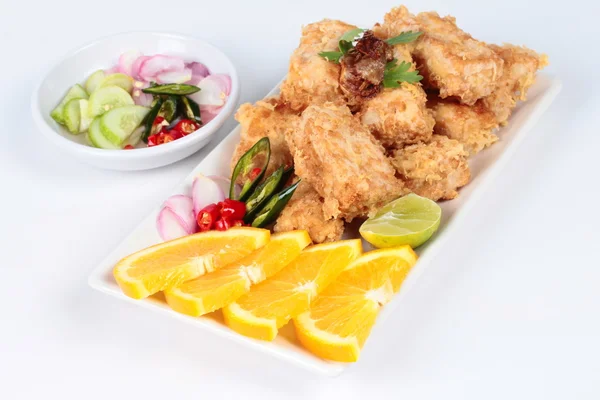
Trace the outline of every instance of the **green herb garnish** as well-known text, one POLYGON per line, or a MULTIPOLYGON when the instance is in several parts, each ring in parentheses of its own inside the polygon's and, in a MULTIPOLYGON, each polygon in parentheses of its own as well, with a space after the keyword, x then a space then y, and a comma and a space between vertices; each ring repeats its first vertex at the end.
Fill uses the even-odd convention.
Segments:
POLYGON ((344 41, 353 42, 359 35, 365 31, 365 29, 357 28, 356 28, 347 32, 343 35, 340 37, 340 41, 344 41))
POLYGON ((329 62, 332 62, 338 64, 340 60, 340 59, 343 55, 343 53, 339 51, 324 51, 319 53, 319 55, 329 62))
MULTIPOLYGON (((395 59, 386 64, 383 82, 383 86, 389 88, 399 87, 401 82, 415 83, 421 81, 423 78, 417 70, 409 71, 412 64, 404 61, 398 64, 396 59, 395 59)), ((354 46, 354 40, 366 30, 357 28, 349 31, 342 35, 338 44, 339 51, 323 51, 318 54, 329 62, 340 63, 341 58, 349 52, 354 46)), ((403 44, 412 42, 420 36, 422 32, 407 31, 385 41, 390 45, 403 44)))
POLYGON ((399 64, 397 64, 397 60, 395 59, 386 64, 383 82, 384 87, 388 88, 392 88, 399 87, 401 82, 416 83, 423 79, 417 70, 409 71, 412 64, 405 61, 403 61, 399 64))
POLYGON ((409 43, 417 39, 424 32, 420 32, 406 31, 408 32, 404 32, 397 36, 386 40, 386 42, 390 45, 402 44, 409 43))

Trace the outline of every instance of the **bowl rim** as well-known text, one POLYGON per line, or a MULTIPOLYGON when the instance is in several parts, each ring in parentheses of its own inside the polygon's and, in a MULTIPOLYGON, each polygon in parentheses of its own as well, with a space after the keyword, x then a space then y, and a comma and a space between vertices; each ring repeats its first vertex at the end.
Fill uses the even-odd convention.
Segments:
POLYGON ((160 155, 175 153, 184 149, 193 143, 205 140, 214 135, 232 113, 237 105, 240 95, 240 84, 237 69, 227 54, 208 41, 192 36, 163 31, 140 31, 136 30, 107 35, 88 42, 68 52, 46 70, 38 81, 32 94, 30 102, 32 114, 35 124, 42 134, 58 146, 68 151, 82 153, 88 156, 99 158, 128 160, 145 159, 160 155), (81 52, 104 41, 122 36, 137 35, 139 34, 156 36, 166 38, 200 42, 223 55, 225 62, 231 71, 230 76, 232 82, 230 95, 226 104, 216 116, 198 130, 184 137, 162 145, 153 147, 136 148, 132 151, 123 151, 123 149, 101 149, 72 141, 64 137, 52 126, 46 121, 39 106, 40 92, 42 86, 50 74, 59 67, 66 59, 77 56, 81 52))

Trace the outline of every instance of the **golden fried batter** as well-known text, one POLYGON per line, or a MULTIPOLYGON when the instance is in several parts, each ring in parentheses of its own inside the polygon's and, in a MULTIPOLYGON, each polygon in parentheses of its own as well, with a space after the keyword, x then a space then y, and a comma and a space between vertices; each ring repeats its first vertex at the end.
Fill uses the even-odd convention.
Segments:
MULTIPOLYGON (((383 23, 374 25, 373 30, 378 37, 385 38, 391 38, 400 35, 401 33, 410 31, 415 32, 421 31, 421 27, 415 16, 411 14, 405 6, 401 6, 394 8, 385 14, 383 23)), ((417 42, 412 42, 406 44, 394 46, 402 49, 413 50, 417 42)), ((401 61, 403 58, 396 56, 401 61)))
POLYGON ((267 175, 271 173, 279 167, 283 165, 293 165, 293 159, 285 139, 285 132, 294 128, 299 118, 298 116, 281 105, 278 97, 271 98, 259 101, 253 105, 249 103, 241 105, 235 116, 241 127, 240 137, 240 141, 234 152, 231 162, 232 170, 241 156, 260 139, 268 136, 270 140, 271 152, 267 175))
POLYGON ((497 120, 501 125, 505 125, 512 111, 516 105, 517 100, 526 101, 526 93, 530 86, 534 83, 537 70, 544 68, 548 63, 546 55, 541 55, 527 48, 506 44, 502 46, 490 45, 491 49, 502 58, 504 62, 504 72, 493 92, 482 100, 485 107, 495 114, 497 120))
POLYGON ((302 114, 298 129, 289 131, 285 134, 294 159, 296 174, 312 186, 324 200, 324 211, 327 218, 335 218, 342 217, 349 221, 358 216, 364 216, 376 212, 379 208, 403 193, 403 183, 396 178, 394 169, 384 154, 384 149, 350 111, 347 106, 339 106, 332 103, 326 103, 322 105, 311 105, 302 114))
POLYGON ((403 82, 399 88, 388 88, 364 104, 359 114, 362 124, 368 127, 372 134, 387 148, 399 148, 405 145, 429 140, 435 123, 430 111, 426 107, 427 98, 420 85, 403 82))
POLYGON ((339 38, 348 31, 357 27, 340 21, 326 19, 319 22, 310 24, 304 27, 302 31, 302 36, 299 47, 294 51, 290 59, 288 75, 281 87, 282 98, 288 103, 293 110, 301 111, 311 104, 321 104, 328 101, 344 104, 344 99, 339 86, 340 68, 339 64, 332 63, 318 55, 323 51, 337 51, 339 38))
POLYGON ((432 109, 435 120, 435 133, 439 135, 444 135, 451 139, 454 139, 463 144, 464 149, 472 156, 480 151, 496 142, 498 138, 493 132, 498 126, 495 115, 485 107, 481 101, 476 102, 472 107, 449 99, 438 99, 433 96, 427 105, 432 109))
POLYGON ((315 190, 307 183, 302 181, 298 186, 293 196, 278 218, 273 230, 276 232, 285 232, 293 230, 302 229, 307 230, 313 242, 318 243, 328 242, 340 240, 344 231, 344 222, 340 219, 326 218, 323 209, 323 200, 315 190))
POLYGON ((422 143, 408 146, 393 153, 392 163, 395 167, 409 190, 417 194, 435 201, 454 199, 458 194, 457 189, 467 184, 470 179, 470 170, 467 160, 468 154, 458 141, 439 135, 433 135, 431 141, 426 144, 422 143))
POLYGON ((476 100, 491 94, 503 72, 503 59, 484 43, 476 40, 456 26, 455 18, 448 16, 443 18, 434 12, 419 13, 416 18, 424 33, 418 38, 413 55, 419 67, 420 72, 428 86, 439 89, 441 98, 453 96, 458 98, 462 103, 470 105, 475 104, 476 100))

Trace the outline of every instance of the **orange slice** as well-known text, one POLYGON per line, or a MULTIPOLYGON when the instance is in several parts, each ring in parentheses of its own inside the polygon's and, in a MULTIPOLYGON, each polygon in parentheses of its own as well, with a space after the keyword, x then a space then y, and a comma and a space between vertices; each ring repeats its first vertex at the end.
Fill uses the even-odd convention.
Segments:
POLYGON ((322 292, 312 304, 309 311, 304 312, 294 319, 298 339, 308 350, 320 357, 336 361, 349 362, 357 361, 360 351, 369 335, 372 327, 382 306, 388 303, 399 289, 408 273, 416 262, 417 257, 409 245, 367 252, 347 267, 329 287, 322 292))
POLYGON ((226 231, 212 231, 186 236, 170 241, 155 245, 128 256, 119 261, 112 272, 119 286, 127 296, 137 299, 144 298, 160 291, 172 288, 186 281, 197 277, 243 258, 258 248, 262 247, 268 242, 270 235, 269 230, 261 229, 241 227, 230 229, 226 231))
POLYGON ((293 262, 269 279, 251 288, 251 290, 236 301, 223 308, 224 319, 227 325, 237 332, 250 337, 265 340, 273 340, 276 336, 279 328, 284 325, 292 318, 308 309, 313 298, 335 279, 339 273, 362 253, 361 241, 357 239, 317 245, 310 247, 302 252, 293 262))
POLYGON ((179 286, 165 291, 165 299, 174 311, 193 316, 200 316, 221 308, 233 302, 241 296, 249 291, 251 286, 263 281, 283 268, 299 256, 301 251, 312 242, 307 231, 299 230, 272 235, 270 241, 263 247, 257 250, 240 260, 224 267, 216 271, 186 282, 179 286))

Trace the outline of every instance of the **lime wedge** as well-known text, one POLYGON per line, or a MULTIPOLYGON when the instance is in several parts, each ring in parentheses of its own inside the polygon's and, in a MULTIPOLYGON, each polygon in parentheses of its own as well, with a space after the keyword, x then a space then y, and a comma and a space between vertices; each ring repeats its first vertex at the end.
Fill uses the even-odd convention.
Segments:
POLYGON ((431 200, 414 194, 408 194, 382 207, 376 215, 363 223, 359 230, 362 237, 374 246, 378 248, 392 247, 407 244, 414 248, 424 244, 437 230, 440 223, 442 211, 438 204, 431 200))

